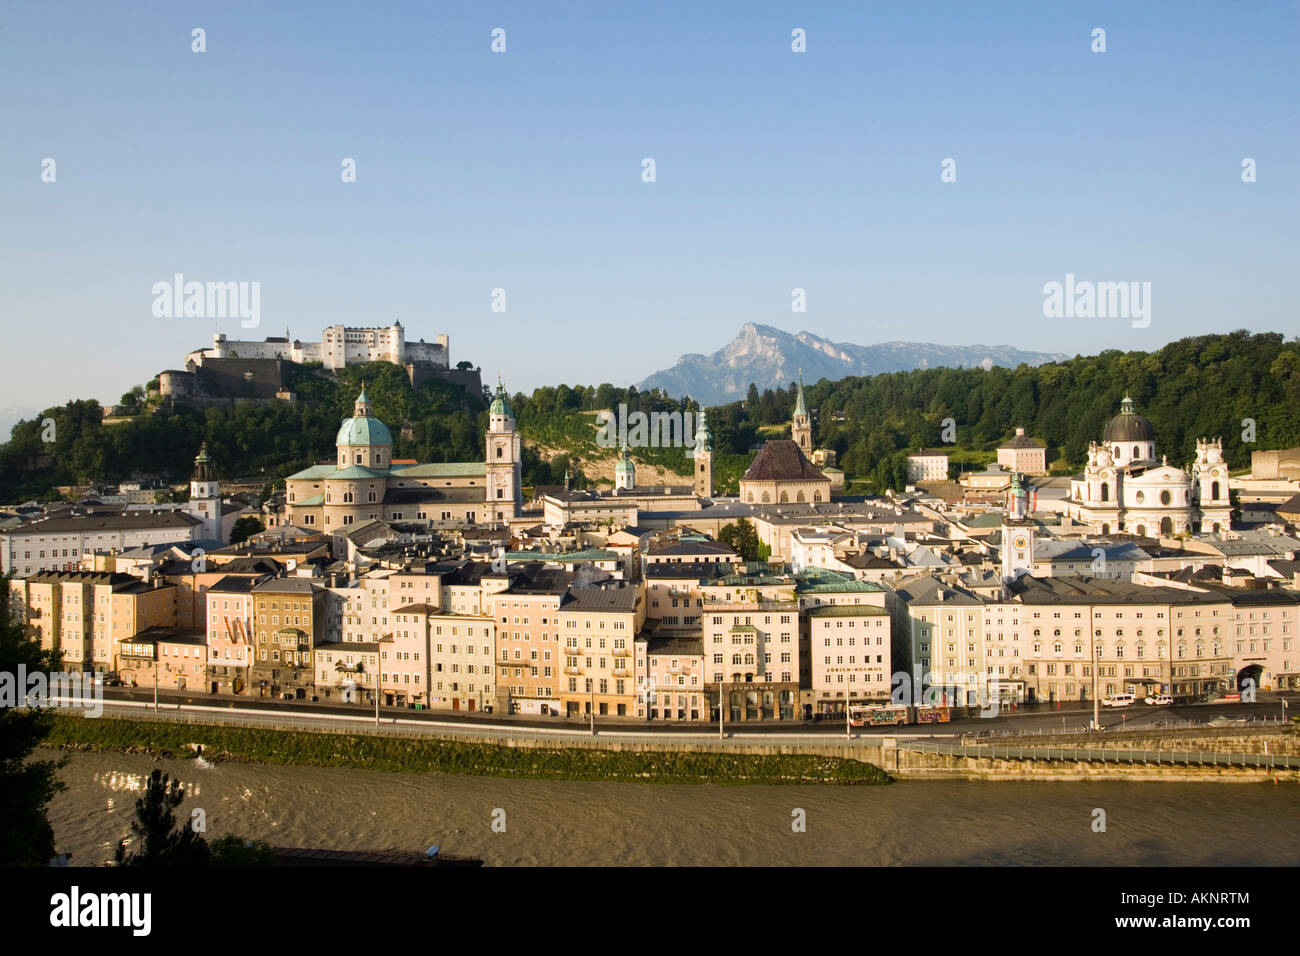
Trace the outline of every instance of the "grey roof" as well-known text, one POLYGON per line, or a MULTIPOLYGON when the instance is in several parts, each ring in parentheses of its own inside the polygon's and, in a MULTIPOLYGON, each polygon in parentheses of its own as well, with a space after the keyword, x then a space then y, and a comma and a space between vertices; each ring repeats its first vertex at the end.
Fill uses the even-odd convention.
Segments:
POLYGON ((301 578, 276 578, 262 582, 254 587, 254 591, 258 593, 287 593, 312 594, 320 589, 309 580, 301 578))
POLYGON ((566 597, 562 604, 562 608, 567 611, 601 611, 630 612, 635 610, 639 597, 637 587, 621 587, 619 588, 570 588, 566 597))
POLYGON ((11 530, 15 534, 92 533, 98 531, 130 530, 156 528, 189 529, 202 524, 201 519, 180 511, 169 510, 157 512, 147 511, 63 516, 34 520, 11 530))
POLYGON ((703 637, 675 634, 651 637, 646 650, 649 655, 701 656, 703 652, 703 637))
POLYGON ((1024 604, 1052 604, 1097 603, 1108 604, 1147 603, 1188 604, 1219 602, 1224 599, 1219 595, 1166 586, 1147 586, 1111 579, 1103 579, 1080 575, 1065 575, 1041 578, 1024 575, 1008 585, 1024 604))

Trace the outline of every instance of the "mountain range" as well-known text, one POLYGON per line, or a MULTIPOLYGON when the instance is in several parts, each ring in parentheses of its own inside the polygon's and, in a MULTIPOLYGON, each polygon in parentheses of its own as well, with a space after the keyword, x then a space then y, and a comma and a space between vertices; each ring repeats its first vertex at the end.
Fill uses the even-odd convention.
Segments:
POLYGON ((659 388, 674 396, 688 395, 705 405, 715 405, 744 399, 751 382, 760 389, 785 387, 801 373, 808 384, 825 377, 830 380, 931 367, 1015 367, 1023 363, 1035 366, 1070 359, 1066 354, 1029 352, 1005 345, 945 345, 896 341, 867 346, 834 342, 807 331, 792 334, 769 326, 746 322, 732 342, 710 355, 684 354, 673 367, 656 372, 636 384, 639 389, 659 388))

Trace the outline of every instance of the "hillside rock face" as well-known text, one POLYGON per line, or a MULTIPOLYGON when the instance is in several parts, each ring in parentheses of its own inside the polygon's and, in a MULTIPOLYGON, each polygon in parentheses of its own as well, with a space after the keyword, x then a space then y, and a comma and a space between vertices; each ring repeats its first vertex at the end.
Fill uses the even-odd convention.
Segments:
POLYGON ((896 341, 868 346, 833 342, 805 330, 794 335, 769 326, 746 323, 732 341, 712 355, 687 354, 671 368, 657 372, 636 384, 640 390, 657 387, 674 396, 688 395, 704 404, 719 404, 744 398, 751 382, 760 389, 782 387, 797 379, 801 367, 806 382, 932 367, 1000 366, 1013 368, 1023 363, 1033 365, 1065 360, 1070 356, 1022 351, 1010 346, 954 346, 896 341))

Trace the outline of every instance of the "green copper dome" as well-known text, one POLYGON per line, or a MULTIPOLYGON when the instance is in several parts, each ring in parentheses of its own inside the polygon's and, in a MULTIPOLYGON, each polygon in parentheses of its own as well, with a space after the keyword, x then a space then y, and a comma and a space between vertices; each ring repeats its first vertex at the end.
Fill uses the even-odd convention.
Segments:
POLYGON ((355 417, 344 420, 336 436, 336 445, 360 446, 371 445, 393 445, 393 440, 390 431, 384 423, 373 417, 355 417))
POLYGON ((490 405, 489 414, 493 416, 499 415, 514 418, 514 413, 507 399, 502 383, 498 380, 497 390, 494 398, 490 405))
POLYGON ((634 466, 629 457, 628 450, 625 445, 622 451, 621 456, 615 467, 615 472, 619 474, 631 473, 634 472, 634 466))

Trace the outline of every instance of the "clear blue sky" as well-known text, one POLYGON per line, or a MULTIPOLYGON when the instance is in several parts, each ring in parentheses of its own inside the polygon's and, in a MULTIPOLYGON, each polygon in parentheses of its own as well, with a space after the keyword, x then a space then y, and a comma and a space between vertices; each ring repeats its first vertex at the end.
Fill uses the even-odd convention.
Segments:
POLYGON ((469 359, 516 390, 551 382, 632 382, 688 353, 717 350, 748 320, 862 344, 899 339, 1074 352, 1155 347, 1181 336, 1241 327, 1295 334, 1300 163, 1300 8, 1294 3, 455 3, 22 3, 0 7, 0 316, 0 406, 40 408, 78 396, 110 401, 224 331, 233 338, 284 334, 315 340, 325 324, 384 325, 399 316, 413 338, 450 334, 453 361, 469 359), (263 327, 242 333, 236 320, 154 319, 150 286, 179 272, 192 279, 260 281, 263 327), (1082 278, 1152 282, 1152 325, 1141 330, 1122 320, 1045 320, 1041 286, 1070 272, 1082 278), (808 312, 790 312, 790 289, 807 288, 808 312), (1241 183, 1242 157, 1258 161, 1258 183, 1241 183), (507 29, 507 54, 490 52, 492 28, 507 29), (507 313, 489 311, 492 288, 507 289, 507 313), (357 159, 358 182, 340 182, 342 158, 357 159), (790 52, 792 28, 807 30, 807 54, 790 52), (939 182, 943 158, 957 159, 957 183, 939 182), (191 28, 207 30, 207 53, 191 53, 191 28), (57 160, 57 183, 40 182, 42 158, 57 160), (1092 28, 1107 30, 1107 53, 1090 51, 1092 28), (656 159, 657 183, 641 182, 642 157, 656 159))

